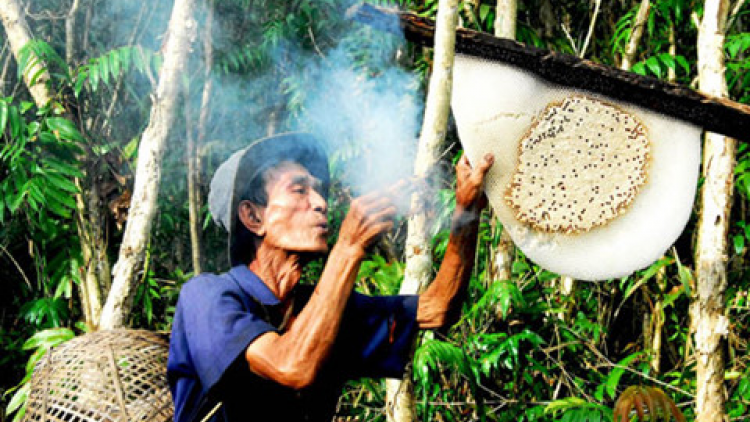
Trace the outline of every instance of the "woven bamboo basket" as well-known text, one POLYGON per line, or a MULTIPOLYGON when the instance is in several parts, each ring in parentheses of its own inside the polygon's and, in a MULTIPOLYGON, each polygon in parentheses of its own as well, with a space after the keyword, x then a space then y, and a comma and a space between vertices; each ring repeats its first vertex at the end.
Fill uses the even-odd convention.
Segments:
POLYGON ((168 336, 142 330, 120 329, 94 332, 73 339, 51 350, 39 363, 30 382, 30 389, 24 422, 44 422, 126 422, 145 421, 154 422, 171 421, 173 417, 172 401, 166 377, 166 367, 168 352, 168 336))

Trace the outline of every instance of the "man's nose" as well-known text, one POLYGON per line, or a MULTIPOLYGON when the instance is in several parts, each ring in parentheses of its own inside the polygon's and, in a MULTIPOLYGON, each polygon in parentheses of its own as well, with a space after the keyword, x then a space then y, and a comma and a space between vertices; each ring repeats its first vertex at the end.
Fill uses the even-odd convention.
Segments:
POLYGON ((312 208, 316 211, 320 212, 324 214, 327 212, 327 201, 325 197, 320 194, 317 190, 312 190, 311 195, 311 200, 310 198, 312 208))

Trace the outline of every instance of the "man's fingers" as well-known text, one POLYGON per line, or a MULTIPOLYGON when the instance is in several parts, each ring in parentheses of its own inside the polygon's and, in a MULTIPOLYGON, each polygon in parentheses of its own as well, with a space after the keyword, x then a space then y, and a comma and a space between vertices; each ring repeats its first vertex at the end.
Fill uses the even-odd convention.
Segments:
POLYGON ((375 212, 377 212, 387 207, 392 204, 392 199, 387 196, 383 196, 382 193, 373 193, 357 198, 352 204, 352 208, 356 209, 364 215, 369 215, 375 212))
POLYGON ((368 217, 368 221, 372 222, 391 221, 393 220, 396 214, 397 210, 395 206, 392 205, 375 213, 370 213, 368 217))
POLYGON ((486 153, 477 166, 472 172, 472 177, 476 180, 480 182, 484 180, 484 178, 494 163, 494 155, 490 153, 486 153))
POLYGON ((387 220, 376 224, 373 224, 366 233, 364 237, 367 239, 367 243, 369 244, 377 238, 393 229, 395 223, 391 220, 387 220))

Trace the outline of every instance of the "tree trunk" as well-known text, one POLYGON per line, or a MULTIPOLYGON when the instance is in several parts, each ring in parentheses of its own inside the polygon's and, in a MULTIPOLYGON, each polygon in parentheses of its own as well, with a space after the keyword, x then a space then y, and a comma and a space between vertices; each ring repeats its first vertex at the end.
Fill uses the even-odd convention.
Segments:
MULTIPOLYGON (((455 44, 455 33, 458 17, 458 0, 439 0, 436 27, 433 71, 430 80, 424 118, 417 155, 415 159, 415 175, 424 177, 439 159, 441 146, 444 142, 450 110, 450 102, 452 91, 452 79, 455 44)), ((431 280, 432 254, 428 223, 425 213, 419 213, 409 219, 405 251, 406 257, 405 277, 400 290, 401 294, 414 294, 422 291, 431 280)), ((394 381, 387 383, 387 420, 393 422, 407 422, 416 420, 413 389, 410 382, 394 381)))
POLYGON ((594 0, 594 8, 586 37, 583 45, 578 55, 580 58, 584 58, 585 56, 596 26, 596 22, 601 8, 601 0, 594 0))
POLYGON ((512 39, 515 39, 516 32, 517 10, 517 0, 497 0, 496 7, 496 17, 494 23, 494 36, 512 39))
MULTIPOLYGON (((19 64, 19 58, 20 50, 32 40, 32 36, 25 19, 25 15, 18 0, 0 0, 0 17, 13 54, 19 64)), ((50 79, 49 74, 40 59, 33 59, 30 66, 23 70, 23 78, 34 100, 38 107, 45 105, 52 99, 52 94, 49 90, 47 83, 50 79), (32 78, 37 75, 36 80, 32 82, 32 78)))
POLYGON ((630 70, 636 55, 637 48, 640 42, 643 33, 643 29, 647 21, 650 9, 650 0, 642 0, 633 25, 631 35, 622 58, 621 68, 624 70, 630 70))
MULTIPOLYGON (((702 422, 719 422, 728 420, 725 410, 726 389, 724 383, 725 364, 724 359, 724 347, 729 327, 724 304, 724 296, 727 285, 728 235, 733 188, 733 172, 735 156, 735 141, 714 133, 707 132, 705 137, 703 164, 704 182, 701 193, 702 201, 699 220, 696 253, 697 291, 692 306, 693 328, 695 332, 695 346, 697 369, 696 420, 702 422)), ((721 97, 728 95, 725 77, 724 50, 725 27, 729 5, 727 0, 706 0, 698 37, 698 58, 699 86, 702 91, 721 97)))
POLYGON ((194 0, 176 0, 165 39, 167 40, 163 50, 164 62, 161 71, 148 126, 142 136, 138 151, 138 160, 135 177, 134 188, 128 220, 121 245, 118 259, 113 272, 113 285, 103 309, 100 327, 104 329, 123 327, 130 313, 138 276, 143 267, 146 247, 156 211, 161 174, 160 167, 169 131, 174 123, 180 88, 180 81, 192 40, 196 30, 196 24, 193 18, 194 0))
POLYGON ((209 104, 212 88, 211 70, 213 59, 213 53, 211 36, 213 16, 213 8, 209 5, 209 10, 206 19, 206 24, 204 38, 205 69, 204 74, 205 79, 199 112, 199 117, 197 127, 197 135, 193 138, 193 129, 188 123, 187 128, 187 142, 186 155, 188 172, 187 176, 188 182, 189 227, 191 243, 191 255, 194 275, 199 275, 202 271, 201 220, 200 212, 201 206, 200 187, 200 164, 199 151, 205 137, 206 125, 209 104))
MULTIPOLYGON (((503 227, 500 240, 495 250, 490 250, 489 255, 494 257, 489 271, 490 277, 490 282, 498 280, 511 280, 511 269, 514 256, 514 245, 507 231, 503 227)), ((494 24, 494 36, 501 37, 515 40, 517 13, 517 0, 497 0, 496 7, 496 18, 494 24)), ((492 212, 493 229, 497 229, 497 220, 492 212)))
POLYGON ((66 18, 65 25, 66 47, 65 56, 66 54, 66 63, 70 66, 74 66, 77 55, 77 47, 76 38, 77 29, 76 27, 77 15, 80 4, 80 0, 73 0, 73 2, 66 18))

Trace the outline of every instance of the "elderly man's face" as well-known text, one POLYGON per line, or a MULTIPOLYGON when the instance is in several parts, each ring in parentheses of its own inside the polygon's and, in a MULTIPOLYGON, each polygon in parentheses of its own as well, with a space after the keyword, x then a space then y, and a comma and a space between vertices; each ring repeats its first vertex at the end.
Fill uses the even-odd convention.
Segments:
POLYGON ((299 164, 291 162, 283 162, 269 173, 266 185, 268 197, 267 205, 262 212, 262 221, 265 231, 264 242, 284 250, 299 252, 325 252, 329 249, 326 240, 328 232, 326 199, 321 195, 321 182, 310 174, 308 170, 299 164))

